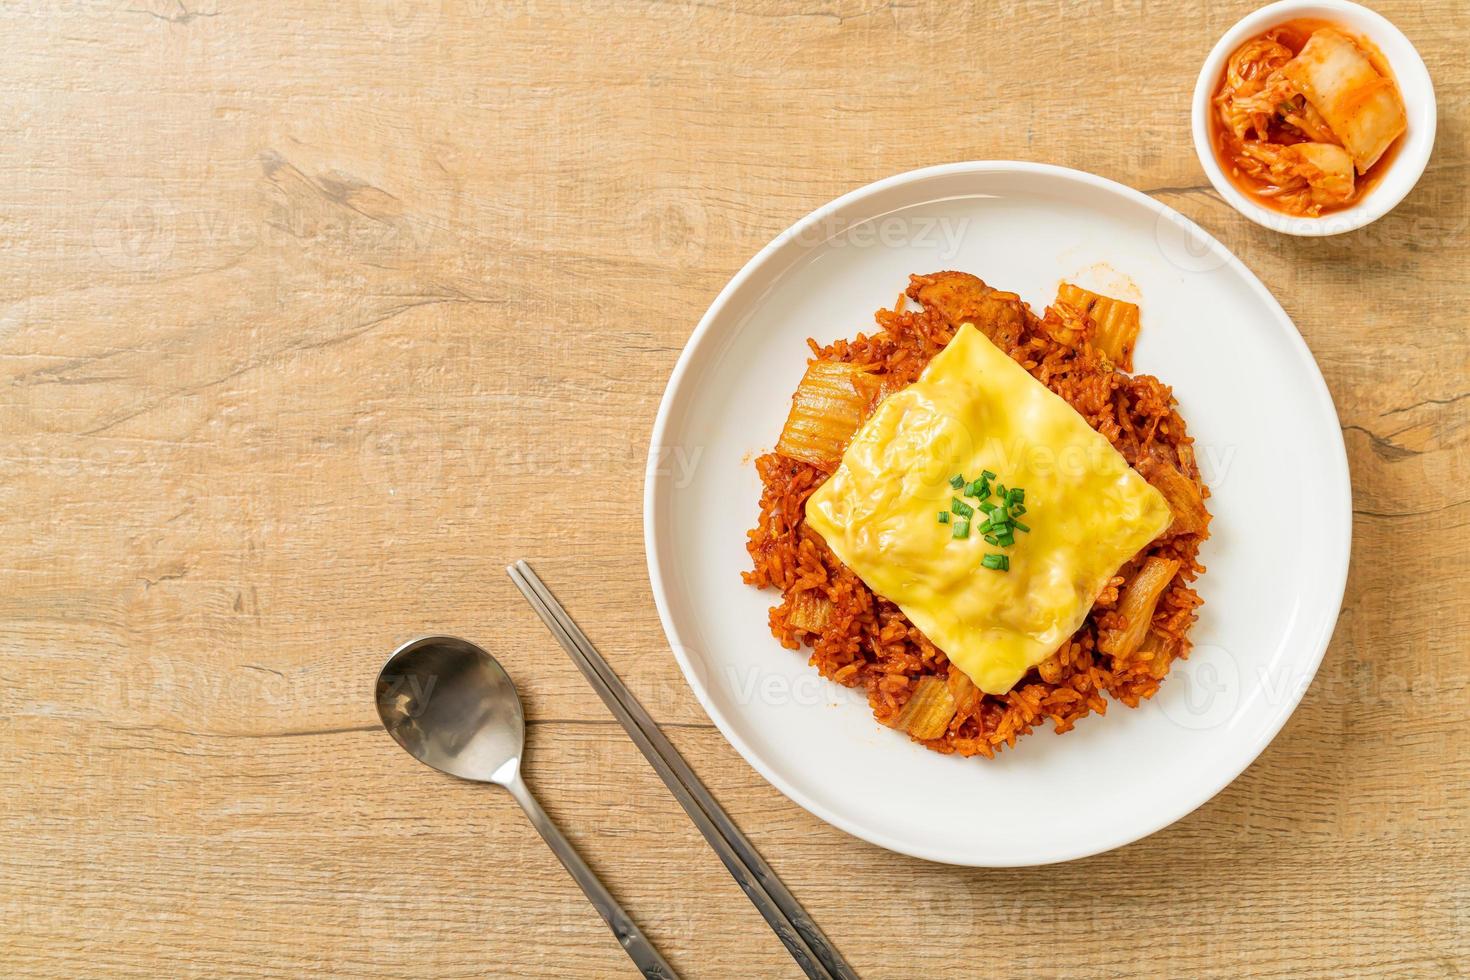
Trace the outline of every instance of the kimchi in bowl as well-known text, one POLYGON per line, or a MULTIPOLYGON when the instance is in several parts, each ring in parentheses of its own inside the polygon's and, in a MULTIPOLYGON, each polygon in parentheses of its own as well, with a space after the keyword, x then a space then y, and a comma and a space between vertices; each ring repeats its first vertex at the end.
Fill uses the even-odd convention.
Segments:
MULTIPOLYGON (((1415 185, 1427 165, 1435 137, 1437 110, 1430 76, 1415 48, 1399 30, 1376 12, 1345 0, 1283 1, 1262 8, 1242 19, 1222 37, 1207 57, 1193 93, 1192 134, 1199 160, 1216 191, 1241 214, 1266 228, 1298 236, 1328 236, 1359 229, 1393 209, 1415 185), (1391 83, 1401 101, 1404 128, 1368 167, 1359 166, 1355 190, 1346 200, 1315 207, 1305 189, 1295 194, 1279 194, 1280 188, 1244 175, 1225 150, 1216 98, 1228 81, 1227 74, 1235 54, 1252 41, 1277 31, 1300 40, 1323 27, 1343 45, 1360 51, 1391 83)), ((1283 128, 1302 143, 1290 149, 1313 148, 1334 152, 1345 161, 1350 155, 1334 146, 1305 142, 1311 138, 1282 121, 1283 128)), ((1320 125, 1322 121, 1305 98, 1298 96, 1295 102, 1320 125)), ((1329 143, 1339 141, 1329 132, 1323 139, 1329 143)))

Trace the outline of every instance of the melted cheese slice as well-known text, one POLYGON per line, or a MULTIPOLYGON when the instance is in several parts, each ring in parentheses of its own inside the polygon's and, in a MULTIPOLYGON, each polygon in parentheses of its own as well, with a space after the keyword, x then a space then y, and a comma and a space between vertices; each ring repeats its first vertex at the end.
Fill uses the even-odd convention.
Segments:
MULTIPOLYGON (((853 438, 835 474, 807 500, 806 517, 840 559, 874 591, 897 604, 910 620, 987 694, 1008 692, 1028 669, 1050 656, 1081 626, 1101 590, 1122 565, 1167 528, 1172 518, 1166 501, 1083 417, 967 323, 913 385, 886 398, 853 438), (1028 533, 1017 532, 1015 545, 1005 550, 986 543, 978 532, 959 540, 936 517, 959 493, 948 482, 955 473, 974 479, 988 468, 1008 487, 1024 487, 1028 533), (1009 573, 982 567, 982 556, 999 551, 1010 558, 1009 573)), ((983 520, 977 508, 974 528, 983 520)))

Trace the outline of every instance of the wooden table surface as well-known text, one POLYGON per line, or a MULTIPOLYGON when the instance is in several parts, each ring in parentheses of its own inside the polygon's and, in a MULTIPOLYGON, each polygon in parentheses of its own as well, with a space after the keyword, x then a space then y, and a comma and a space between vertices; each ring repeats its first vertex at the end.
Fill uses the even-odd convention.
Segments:
POLYGON ((1366 230, 1329 240, 1291 240, 1246 223, 1207 185, 1188 139, 1188 97, 1204 53, 1250 2, 1181 9, 1129 0, 1075 4, 538 0, 247 4, 223 0, 23 0, 1 6, 4 140, 0 145, 0 679, 0 924, 9 974, 605 977, 629 973, 623 953, 508 797, 419 768, 378 731, 369 686, 386 652, 422 631, 452 631, 484 642, 520 680, 529 712, 530 781, 551 812, 676 967, 691 977, 796 977, 795 965, 501 571, 509 559, 530 558, 855 967, 867 977, 988 976, 1470 974, 1470 464, 1470 204, 1466 201, 1470 10, 1461 0, 1383 0, 1380 6, 1419 46, 1438 88, 1441 128, 1430 170, 1398 210, 1366 230), (1218 797, 1173 827, 1119 851, 1059 866, 1010 871, 958 870, 886 853, 819 822, 768 786, 712 728, 669 656, 646 581, 641 529, 643 458, 658 398, 694 322, 741 263, 790 222, 849 188, 911 167, 972 158, 1026 158, 1083 168, 1141 189, 1203 223, 1260 275, 1299 325, 1335 396, 1351 461, 1355 509, 1352 575, 1335 640, 1299 711, 1259 761, 1218 797))

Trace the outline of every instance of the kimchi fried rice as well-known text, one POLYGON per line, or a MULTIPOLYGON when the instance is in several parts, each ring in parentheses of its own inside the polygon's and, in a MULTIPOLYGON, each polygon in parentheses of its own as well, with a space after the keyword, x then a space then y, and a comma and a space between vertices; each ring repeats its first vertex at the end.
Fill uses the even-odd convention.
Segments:
POLYGON ((1208 516, 1192 443, 1169 387, 1150 375, 1129 375, 1132 349, 1093 343, 1099 326, 1068 286, 1040 318, 1016 294, 998 291, 965 272, 914 275, 893 309, 876 311, 877 332, 821 346, 809 339, 813 360, 858 364, 877 379, 864 410, 869 413, 883 397, 912 383, 964 322, 973 323, 986 337, 1071 406, 1174 504, 1178 494, 1193 497, 1197 520, 1181 519, 1121 568, 1101 592, 1079 631, 1003 695, 981 693, 892 603, 870 590, 805 522, 805 500, 836 470, 839 460, 814 463, 772 451, 755 461, 763 486, 758 525, 747 533, 753 568, 742 576, 753 587, 779 589, 782 599, 768 614, 771 632, 789 650, 810 649, 810 664, 832 682, 864 690, 877 721, 903 728, 900 713, 924 677, 946 680, 955 711, 942 737, 914 739, 934 751, 989 758, 1048 721, 1062 734, 1091 712, 1106 713, 1108 696, 1132 708, 1155 694, 1174 660, 1189 655, 1189 633, 1202 599, 1190 585, 1204 569, 1196 560, 1200 544, 1208 535, 1208 516), (1128 626, 1119 601, 1151 558, 1178 568, 1158 598, 1143 643, 1115 656, 1104 652, 1102 639, 1128 626), (1172 490, 1151 471, 1162 470, 1183 487, 1172 490))

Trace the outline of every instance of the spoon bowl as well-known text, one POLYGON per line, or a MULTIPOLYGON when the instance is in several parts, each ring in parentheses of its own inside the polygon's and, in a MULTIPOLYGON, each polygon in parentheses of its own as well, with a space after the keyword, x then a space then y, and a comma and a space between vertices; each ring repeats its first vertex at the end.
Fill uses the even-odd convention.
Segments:
POLYGON ((473 643, 451 636, 427 636, 408 642, 393 652, 380 672, 376 686, 376 709, 387 731, 400 746, 425 765, 463 779, 500 785, 518 802, 545 841, 587 896, 645 978, 676 980, 676 974, 604 886, 537 802, 520 775, 525 729, 524 714, 517 691, 508 674, 488 652, 473 643))
POLYGON ((379 675, 377 686, 377 711, 388 733, 413 757, 434 769, 468 780, 507 785, 517 774, 524 745, 524 712, 516 689, 505 669, 483 649, 458 637, 428 636, 406 643, 393 653, 379 675))

